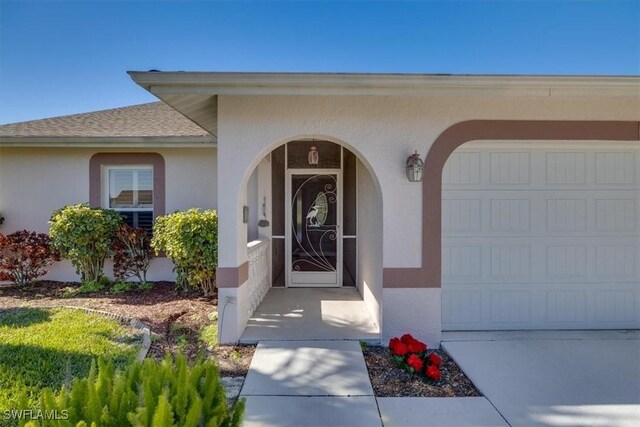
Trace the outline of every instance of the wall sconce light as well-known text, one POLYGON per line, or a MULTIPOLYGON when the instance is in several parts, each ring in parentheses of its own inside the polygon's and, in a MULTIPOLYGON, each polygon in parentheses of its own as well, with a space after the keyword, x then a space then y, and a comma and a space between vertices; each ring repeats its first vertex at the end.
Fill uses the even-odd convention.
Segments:
POLYGON ((416 149, 415 153, 409 156, 406 162, 406 173, 407 177, 410 182, 418 182, 422 181, 423 175, 424 164, 416 149))
POLYGON ((258 226, 261 227, 268 227, 270 224, 268 220, 266 219, 267 217, 266 204, 266 196, 263 196, 262 210, 263 218, 258 221, 258 226))
POLYGON ((309 165, 318 165, 319 161, 319 154, 315 145, 312 145, 308 154, 308 161, 309 165))

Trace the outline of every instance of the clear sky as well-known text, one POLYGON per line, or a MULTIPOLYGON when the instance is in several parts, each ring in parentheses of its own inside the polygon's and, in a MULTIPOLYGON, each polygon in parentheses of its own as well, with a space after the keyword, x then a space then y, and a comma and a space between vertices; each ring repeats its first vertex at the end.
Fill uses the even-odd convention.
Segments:
POLYGON ((22 1, 0 0, 0 124, 102 109, 152 101, 153 97, 129 79, 126 70, 280 71, 505 74, 563 74, 640 75, 640 0, 560 1, 485 1, 301 2, 127 1, 22 1))

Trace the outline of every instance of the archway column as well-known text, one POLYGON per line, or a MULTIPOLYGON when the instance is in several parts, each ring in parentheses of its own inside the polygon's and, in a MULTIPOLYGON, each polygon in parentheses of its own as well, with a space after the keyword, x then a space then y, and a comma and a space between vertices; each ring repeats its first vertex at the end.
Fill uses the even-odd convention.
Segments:
POLYGON ((242 213, 243 207, 246 203, 246 186, 244 182, 245 168, 241 167, 239 159, 244 158, 231 141, 219 142, 218 149, 218 266, 216 278, 218 290, 218 337, 220 343, 237 343, 248 321, 248 306, 247 283, 249 276, 249 271, 247 257, 247 227, 243 222, 242 213))

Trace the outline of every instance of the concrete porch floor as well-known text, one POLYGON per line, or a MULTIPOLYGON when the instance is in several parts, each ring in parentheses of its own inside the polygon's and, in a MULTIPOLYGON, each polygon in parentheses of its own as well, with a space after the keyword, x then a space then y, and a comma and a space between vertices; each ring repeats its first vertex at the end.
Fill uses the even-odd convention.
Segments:
POLYGON ((380 337, 378 327, 370 315, 361 296, 355 288, 272 288, 250 319, 245 330, 240 339, 240 343, 255 343, 259 341, 312 340, 357 340, 369 343, 379 343, 380 337))

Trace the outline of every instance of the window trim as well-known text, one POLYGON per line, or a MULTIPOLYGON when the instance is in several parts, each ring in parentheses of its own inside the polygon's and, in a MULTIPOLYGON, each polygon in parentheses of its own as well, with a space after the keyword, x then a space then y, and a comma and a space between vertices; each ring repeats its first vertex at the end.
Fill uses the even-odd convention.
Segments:
MULTIPOLYGON (((110 207, 110 170, 126 170, 130 169, 135 170, 150 170, 152 174, 152 189, 155 193, 155 182, 153 181, 154 171, 153 165, 147 164, 138 164, 134 165, 101 165, 102 181, 101 179, 102 187, 102 197, 101 204, 104 209, 112 209, 117 211, 126 212, 153 211, 153 208, 142 207, 124 208, 114 208, 110 207)), ((135 186, 137 180, 134 178, 133 182, 135 186)), ((152 205, 154 201, 152 200, 152 205)), ((135 191, 134 187, 133 191, 135 191)), ((135 202, 135 195, 134 200, 135 202)))
POLYGON ((130 167, 138 165, 152 166, 153 172, 153 219, 165 214, 165 162, 163 157, 157 153, 96 153, 91 157, 89 167, 89 206, 96 208, 103 207, 103 187, 103 170, 107 167, 130 167))

